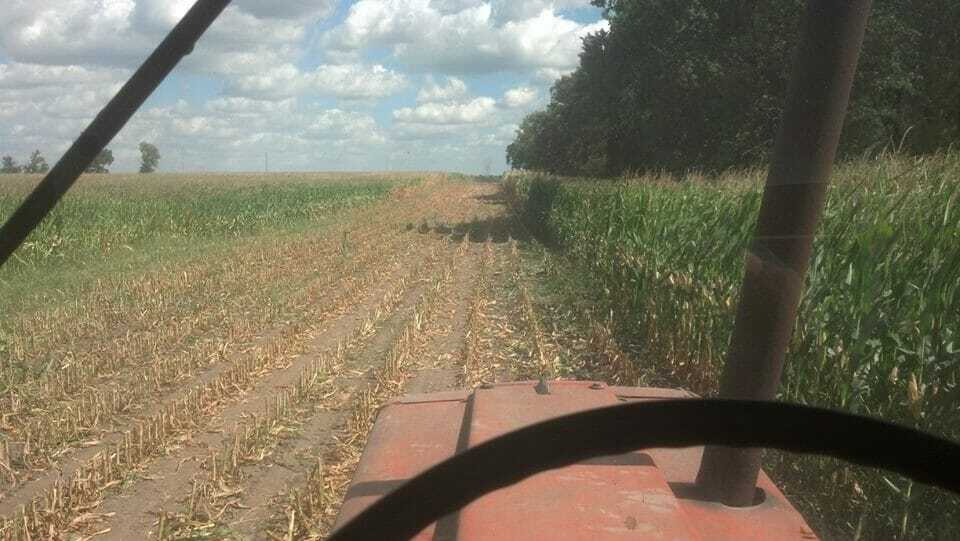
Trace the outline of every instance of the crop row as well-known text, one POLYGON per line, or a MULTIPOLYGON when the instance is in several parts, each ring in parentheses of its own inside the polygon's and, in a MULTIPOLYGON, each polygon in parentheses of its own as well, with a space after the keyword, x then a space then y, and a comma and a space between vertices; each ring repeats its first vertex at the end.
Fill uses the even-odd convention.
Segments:
POLYGON ((480 353, 480 346, 479 342, 483 323, 483 311, 486 304, 490 278, 489 276, 493 253, 489 238, 484 244, 478 275, 471 298, 466 325, 464 342, 460 354, 460 361, 463 369, 462 380, 464 385, 471 387, 487 382, 491 382, 495 379, 494 369, 489 359, 485 359, 480 353))
MULTIPOLYGON (((9 268, 5 268, 0 276, 9 278, 26 271, 33 273, 47 270, 66 261, 81 261, 164 242, 196 242, 204 239, 245 236, 271 229, 289 229, 312 223, 342 210, 368 204, 386 196, 392 185, 384 182, 353 184, 264 183, 259 185, 221 187, 199 183, 172 186, 167 189, 140 191, 116 184, 80 191, 65 199, 44 223, 30 237, 9 268)), ((0 192, 0 218, 11 212, 21 197, 0 192)))
POLYGON ((548 352, 547 341, 541 326, 540 318, 524 276, 524 264, 517 245, 516 241, 510 240, 510 255, 512 267, 512 278, 519 295, 519 301, 530 353, 527 365, 517 367, 521 378, 532 377, 550 379, 556 377, 557 367, 556 359, 551 359, 548 352))
MULTIPOLYGON (((62 527, 67 516, 96 503, 103 492, 144 460, 165 448, 164 444, 202 417, 199 413, 243 388, 277 359, 285 356, 291 344, 296 344, 300 336, 309 336, 310 328, 293 323, 268 336, 270 342, 256 348, 258 352, 234 361, 227 371, 208 385, 195 388, 184 397, 163 406, 157 414, 136 424, 113 441, 90 442, 113 451, 100 452, 80 466, 54 482, 52 486, 19 508, 14 516, 0 522, 0 539, 27 539, 39 533, 62 527)), ((47 440, 47 432, 62 426, 73 426, 76 432, 89 424, 96 425, 98 418, 110 416, 110 412, 122 411, 144 391, 144 386, 113 387, 111 393, 102 393, 89 403, 80 398, 71 409, 78 417, 77 422, 53 423, 36 423, 39 437, 29 437, 19 456, 32 454, 31 448, 56 448, 35 444, 47 440)), ((362 273, 346 272, 344 284, 334 291, 336 299, 326 299, 325 303, 309 302, 303 307, 312 315, 300 321, 316 321, 315 317, 342 309, 344 304, 355 302, 360 290, 382 279, 382 272, 362 273)), ((360 246, 361 256, 347 266, 352 270, 360 270, 369 253, 383 256, 383 252, 360 246)), ((174 369, 180 364, 172 359, 170 370, 160 370, 173 376, 162 380, 182 381, 185 372, 174 369)), ((11 463, 8 445, 4 445, 3 459, 6 465, 11 463)), ((325 287, 317 286, 307 298, 325 287)))
MULTIPOLYGON (((855 162, 839 167, 814 244, 814 252, 783 379, 781 399, 867 414, 911 425, 956 439, 960 438, 960 212, 960 154, 913 159, 887 158, 855 162)), ((760 187, 755 183, 684 179, 638 179, 616 182, 567 181, 529 176, 508 181, 518 209, 546 241, 557 244, 600 308, 599 313, 614 313, 617 337, 639 349, 635 355, 674 383, 708 395, 716 389, 732 329, 744 264, 760 203, 760 187)), ((789 484, 809 495, 808 508, 827 515, 826 529, 847 532, 865 516, 865 538, 895 538, 909 533, 918 538, 952 538, 960 535, 960 504, 955 499, 876 472, 851 471, 826 460, 775 455, 772 466, 789 484)))
MULTIPOLYGON (((135 411, 156 392, 165 390, 236 354, 237 347, 256 332, 256 319, 250 318, 247 312, 228 317, 216 340, 202 340, 178 352, 164 352, 161 346, 169 342, 178 343, 175 336, 163 332, 154 338, 149 351, 153 357, 142 370, 137 370, 114 382, 104 383, 102 375, 130 369, 128 365, 134 356, 127 350, 97 350, 40 380, 37 385, 23 385, 9 392, 8 429, 6 440, 17 440, 18 452, 13 454, 10 466, 15 463, 35 469, 49 465, 52 459, 66 447, 94 438, 97 432, 112 422, 116 416, 135 411), (96 359, 105 359, 106 363, 97 363, 96 359), (90 385, 96 379, 97 386, 90 385)), ((342 266, 335 265, 318 280, 286 300, 291 309, 297 307, 321 318, 352 299, 351 295, 357 288, 372 283, 374 274, 368 269, 373 260, 374 250, 364 249, 362 253, 342 266), (358 277, 351 283, 343 284, 342 276, 358 277), (335 283, 348 287, 330 288, 335 283), (306 303, 309 298, 323 301, 306 303)), ((286 325, 259 341, 258 348, 264 349, 300 330, 297 325, 286 325)))
POLYGON ((334 438, 335 447, 306 479, 304 484, 289 491, 283 508, 276 511, 289 519, 283 532, 276 532, 276 538, 302 539, 323 538, 331 529, 334 510, 343 498, 378 410, 389 399, 401 393, 409 366, 409 360, 417 350, 417 345, 451 284, 455 266, 464 254, 465 245, 461 245, 443 265, 439 276, 435 277, 418 300, 406 322, 396 333, 375 374, 375 379, 359 392, 352 405, 350 416, 346 424, 334 438))

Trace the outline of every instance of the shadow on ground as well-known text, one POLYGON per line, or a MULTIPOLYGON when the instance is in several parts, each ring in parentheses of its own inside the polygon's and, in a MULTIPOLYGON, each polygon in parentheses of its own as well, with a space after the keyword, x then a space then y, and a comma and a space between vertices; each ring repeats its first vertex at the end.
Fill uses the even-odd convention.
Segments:
POLYGON ((495 193, 475 196, 474 199, 482 202, 485 207, 490 206, 481 213, 482 217, 476 217, 470 221, 457 223, 433 222, 426 219, 419 224, 407 223, 407 230, 415 230, 421 234, 432 234, 451 238, 451 242, 462 242, 465 236, 471 242, 481 243, 486 242, 488 238, 494 243, 505 243, 512 239, 520 241, 528 241, 531 237, 529 232, 512 212, 508 199, 501 186, 495 193))

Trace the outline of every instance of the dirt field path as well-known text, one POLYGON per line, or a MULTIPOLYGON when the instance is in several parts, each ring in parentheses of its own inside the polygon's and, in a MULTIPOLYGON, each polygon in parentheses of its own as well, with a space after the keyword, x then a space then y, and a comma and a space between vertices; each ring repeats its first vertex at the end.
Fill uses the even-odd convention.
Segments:
POLYGON ((34 382, 30 398, 11 395, 4 423, 30 438, 0 453, 0 539, 264 539, 321 538, 328 533, 379 405, 402 393, 439 391, 491 381, 550 374, 550 347, 530 304, 513 238, 522 234, 513 225, 494 185, 442 182, 395 194, 389 201, 356 214, 336 227, 290 246, 269 246, 200 268, 174 270, 152 277, 153 290, 141 294, 143 316, 136 333, 114 329, 107 345, 92 332, 72 338, 73 352, 103 359, 102 370, 72 373, 70 381, 34 382), (273 287, 269 302, 258 291, 273 287), (169 304, 194 302, 190 310, 169 304))

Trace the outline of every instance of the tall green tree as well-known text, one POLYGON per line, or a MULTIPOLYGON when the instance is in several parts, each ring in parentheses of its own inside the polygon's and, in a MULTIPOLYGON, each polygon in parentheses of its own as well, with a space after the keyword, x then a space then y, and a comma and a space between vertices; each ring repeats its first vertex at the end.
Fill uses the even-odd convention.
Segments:
POLYGON ((103 149, 86 170, 87 173, 93 173, 104 174, 109 173, 109 168, 114 162, 114 157, 112 151, 109 149, 103 149))
POLYGON ((3 156, 2 161, 2 165, 0 165, 0 174, 16 174, 22 172, 22 167, 18 165, 15 159, 10 156, 3 156))
POLYGON ((617 170, 615 153, 611 152, 611 147, 615 146, 617 136, 615 97, 616 82, 611 76, 614 72, 608 69, 608 33, 601 32, 584 38, 584 48, 581 54, 581 68, 572 74, 562 77, 551 90, 551 102, 546 111, 536 112, 525 118, 518 131, 516 141, 507 148, 508 163, 517 168, 547 170, 564 174, 586 174, 597 176, 612 174, 617 170))
POLYGON ((156 146, 146 142, 141 142, 139 148, 141 155, 141 162, 140 173, 154 173, 158 166, 161 156, 156 146))
POLYGON ((31 155, 27 163, 23 168, 23 173, 34 174, 44 174, 49 171, 49 166, 39 150, 35 150, 31 155))
MULTIPOLYGON (((766 161, 778 127, 799 34, 805 1, 753 2, 746 0, 593 0, 593 4, 604 9, 611 30, 585 37, 578 70, 555 82, 548 107, 521 125, 515 144, 507 149, 511 164, 563 174, 610 176, 629 170, 683 170, 692 168, 718 170, 766 161)), ((950 0, 876 0, 862 55, 841 147, 841 156, 895 148, 922 154, 960 142, 960 65, 955 58, 960 46, 960 3, 950 0)))

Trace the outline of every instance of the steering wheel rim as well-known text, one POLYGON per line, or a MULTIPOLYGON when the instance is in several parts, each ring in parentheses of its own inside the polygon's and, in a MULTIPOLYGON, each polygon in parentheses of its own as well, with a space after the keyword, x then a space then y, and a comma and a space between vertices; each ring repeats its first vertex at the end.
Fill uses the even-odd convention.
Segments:
POLYGON ((331 535, 330 541, 377 539, 409 539, 436 521, 488 493, 513 484, 535 474, 601 456, 619 454, 646 448, 673 448, 712 444, 734 447, 761 447, 837 458, 855 464, 887 470, 960 495, 960 444, 886 421, 826 409, 784 403, 713 399, 703 400, 682 399, 631 403, 586 411, 531 425, 473 447, 427 470, 371 505, 331 535))

